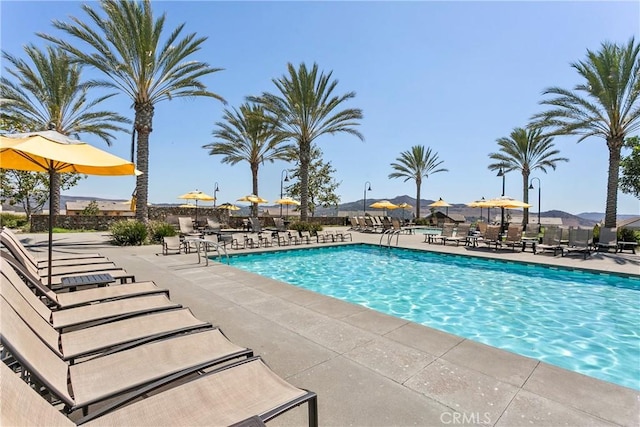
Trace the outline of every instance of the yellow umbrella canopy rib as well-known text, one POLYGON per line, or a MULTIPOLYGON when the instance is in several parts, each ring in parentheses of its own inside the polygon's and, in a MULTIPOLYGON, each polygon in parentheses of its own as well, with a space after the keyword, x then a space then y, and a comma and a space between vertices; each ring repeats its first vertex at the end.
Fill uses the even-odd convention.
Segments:
POLYGON ((254 203, 261 204, 268 203, 268 201, 256 195, 252 194, 251 194, 238 199, 237 200, 237 201, 241 201, 254 203))
POLYGON ((215 199, 214 197, 207 194, 201 191, 195 190, 182 195, 177 198, 180 199, 191 200, 202 201, 214 201, 215 199))
POLYGON ((374 203, 370 205, 371 208, 382 209, 394 209, 398 208, 398 205, 396 205, 387 200, 382 200, 374 203))
POLYGON ((300 202, 288 197, 286 198, 279 199, 275 201, 276 204, 285 205, 291 205, 300 206, 301 204, 301 202, 300 202))
POLYGON ((427 206, 434 207, 448 207, 452 206, 441 198, 439 198, 439 200, 430 204, 430 205, 427 206))

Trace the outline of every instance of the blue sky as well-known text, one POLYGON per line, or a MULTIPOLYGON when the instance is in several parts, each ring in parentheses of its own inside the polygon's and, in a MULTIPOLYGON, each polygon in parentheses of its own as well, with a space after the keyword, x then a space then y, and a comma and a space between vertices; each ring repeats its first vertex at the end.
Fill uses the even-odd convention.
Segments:
MULTIPOLYGON (((185 22, 184 35, 193 32, 209 38, 194 58, 224 69, 203 79, 210 89, 226 99, 230 108, 241 104, 246 96, 275 90, 272 80, 286 73, 286 63, 315 63, 338 80, 337 93, 357 92, 347 106, 361 108, 365 114, 359 129, 365 137, 364 143, 350 135, 325 136, 316 141, 335 169, 342 203, 362 199, 366 181, 372 183, 366 199, 374 201, 405 194, 415 197, 415 182, 388 178, 392 161, 413 145, 425 145, 437 153, 449 171, 432 175, 422 185, 422 198, 462 203, 501 195, 502 179, 488 169, 488 154, 497 150, 496 139, 509 135, 513 128, 525 126, 533 114, 541 111, 542 90, 553 85, 569 89, 581 82, 570 63, 584 59, 587 49, 597 50, 603 41, 625 43, 633 36, 640 39, 640 2, 270 2, 156 1, 153 11, 167 14, 167 31, 185 22)), ((179 99, 157 103, 150 142, 149 202, 179 203, 176 197, 195 188, 212 195, 215 181, 219 184, 218 203, 231 202, 251 192, 251 174, 247 163, 229 167, 200 147, 211 142, 215 122, 221 120, 224 105, 213 99, 179 99)), ((608 152, 603 139, 589 139, 577 145, 574 136, 556 138, 555 145, 570 162, 560 164, 555 171, 532 173, 541 180, 543 211, 554 209, 575 213, 605 210, 608 152)), ((70 15, 85 19, 80 2, 0 1, 2 50, 21 56, 24 43, 44 44, 34 33, 38 31, 61 35, 50 25, 53 19, 68 21, 70 15)), ((135 178, 90 177, 64 194, 127 199, 135 186, 135 178)), ((271 202, 279 197, 282 170, 291 166, 280 161, 260 166, 259 194, 271 202)), ((120 134, 111 148, 93 136, 82 139, 121 157, 129 157, 130 135, 120 134)), ((522 198, 522 175, 513 172, 506 175, 506 195, 522 198)), ((639 214, 638 199, 620 193, 617 213, 639 214)), ((106 106, 134 119, 130 100, 120 94, 106 106)), ((530 194, 533 212, 537 212, 537 189, 530 194)))

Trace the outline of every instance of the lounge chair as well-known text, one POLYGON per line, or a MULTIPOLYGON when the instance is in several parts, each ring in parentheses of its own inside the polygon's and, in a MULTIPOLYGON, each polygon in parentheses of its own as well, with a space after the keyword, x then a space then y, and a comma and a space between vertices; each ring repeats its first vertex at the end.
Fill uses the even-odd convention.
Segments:
POLYGON ((455 223, 445 223, 442 228, 442 231, 440 235, 427 235, 425 237, 429 236, 431 240, 430 243, 440 243, 444 244, 446 240, 445 239, 453 237, 455 227, 455 223))
POLYGON ((493 244, 496 251, 502 243, 500 233, 501 226, 497 225, 488 225, 484 236, 482 242, 486 244, 490 249, 493 244))
POLYGON ((95 304, 88 304, 62 309, 52 309, 43 303, 38 295, 34 294, 18 276, 10 274, 15 270, 10 267, 2 271, 0 287, 0 295, 10 302, 25 299, 41 317, 54 328, 62 331, 71 328, 81 328, 105 322, 137 316, 143 314, 179 308, 183 306, 172 302, 163 294, 154 294, 131 297, 124 299, 108 300, 95 304))
POLYGON ((157 294, 163 294, 169 297, 169 290, 158 287, 155 283, 150 281, 122 284, 115 286, 100 287, 68 292, 61 292, 57 293, 48 288, 40 279, 28 271, 18 262, 8 254, 2 252, 0 260, 1 270, 13 284, 23 282, 38 298, 52 310, 62 309, 85 305, 103 301, 114 300, 139 296, 157 294))
POLYGON ((561 236, 562 232, 559 227, 549 226, 545 226, 542 239, 542 243, 537 244, 535 248, 534 253, 535 254, 549 250, 553 250, 555 257, 558 251, 562 254, 561 236))
POLYGON ((602 248, 607 251, 613 247, 615 253, 618 249, 617 228, 607 228, 601 227, 599 233, 599 240, 596 246, 596 251, 600 252, 602 248))
POLYGON ((187 247, 184 241, 178 236, 165 236, 162 243, 163 255, 168 255, 170 252, 179 254, 183 252, 187 252, 187 247))
POLYGON ((222 231, 222 227, 221 223, 213 219, 209 218, 206 219, 207 223, 205 231, 205 234, 218 234, 222 231))
MULTIPOLYGON (((251 358, 210 372, 194 380, 124 407, 116 406, 126 404, 126 400, 121 400, 77 422, 95 426, 134 425, 169 426, 182 425, 234 425, 257 417, 259 422, 263 423, 299 405, 307 403, 309 415, 309 427, 316 427, 318 423, 317 414, 317 398, 315 393, 295 388, 272 372, 260 358, 251 358), (200 403, 197 408, 192 408, 196 398, 200 403), (247 390, 246 383, 255 385, 247 390)), ((0 425, 13 426, 47 426, 76 427, 75 423, 68 418, 43 398, 5 364, 0 363, 0 388, 3 397, 0 401, 0 425)), ((252 424, 244 422, 245 426, 259 426, 257 421, 252 424)))
POLYGON ((180 233, 180 237, 201 237, 203 234, 195 230, 191 217, 178 217, 180 233))
POLYGON ((0 327, 0 342, 19 365, 38 383, 44 385, 49 396, 60 399, 69 413, 82 408, 84 415, 88 415, 90 405, 103 402, 126 393, 133 399, 145 392, 143 387, 148 386, 155 388, 175 385, 176 381, 207 368, 239 358, 252 356, 252 351, 236 345, 229 341, 218 328, 186 334, 137 346, 120 352, 103 355, 71 366, 44 344, 8 304, 2 308, 0 327))
POLYGON ((499 243, 503 246, 510 246, 515 253, 515 246, 522 247, 523 241, 522 242, 523 226, 521 225, 510 224, 508 228, 506 237, 504 241, 499 243))
MULTIPOLYGON (((10 229, 3 227, 0 233, 0 243, 13 254, 16 251, 20 252, 26 260, 30 261, 36 268, 43 269, 48 267, 48 259, 38 259, 28 250, 14 233, 10 229)), ((67 254, 52 255, 52 266, 64 266, 75 265, 112 263, 108 258, 96 253, 71 253, 67 254)))
POLYGON ((468 237, 470 229, 470 224, 466 223, 462 223, 457 225, 454 236, 448 237, 443 237, 443 244, 450 242, 455 242, 457 247, 461 241, 466 245, 468 241, 468 237))
POLYGON ((586 259, 591 253, 593 241, 592 230, 583 228, 571 228, 569 231, 569 240, 568 245, 562 248, 563 249, 562 256, 577 252, 583 254, 583 259, 586 259))
POLYGON ((358 231, 360 230, 360 226, 356 217, 349 217, 350 225, 350 226, 349 230, 358 231))
POLYGON ((85 265, 65 266, 53 267, 51 277, 49 279, 48 269, 44 271, 38 269, 30 262, 26 258, 20 251, 14 252, 10 251, 11 255, 28 271, 36 277, 38 277, 52 289, 57 290, 69 287, 76 287, 77 285, 68 285, 63 284, 64 278, 70 276, 83 276, 99 274, 106 274, 110 275, 111 279, 120 281, 122 283, 135 282, 135 276, 127 272, 123 269, 116 267, 115 264, 107 264, 85 265))
POLYGON ((85 359, 106 352, 115 352, 163 338, 195 330, 213 327, 208 323, 197 319, 188 308, 184 308, 145 315, 106 323, 64 333, 54 329, 50 323, 46 322, 28 302, 22 298, 16 298, 14 294, 7 294, 0 297, 0 306, 4 310, 6 305, 10 306, 49 348, 64 360, 74 364, 79 358, 85 359))

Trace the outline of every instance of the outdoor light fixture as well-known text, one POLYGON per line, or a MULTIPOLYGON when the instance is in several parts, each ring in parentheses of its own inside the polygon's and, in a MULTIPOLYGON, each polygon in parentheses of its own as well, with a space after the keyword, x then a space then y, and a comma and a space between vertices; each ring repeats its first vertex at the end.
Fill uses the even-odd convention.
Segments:
POLYGON ((217 182, 215 182, 214 187, 214 193, 213 191, 214 197, 214 210, 216 207, 217 192, 220 192, 219 187, 217 182))
POLYGON ((540 230, 541 224, 541 182, 539 178, 537 177, 533 177, 530 182, 529 190, 530 188, 530 190, 534 189, 533 183, 533 179, 538 181, 538 230, 540 230))
POLYGON ((366 181, 364 187, 364 193, 363 210, 363 214, 366 215, 366 197, 367 191, 371 191, 371 183, 368 181, 366 181))
MULTIPOLYGON (((284 198, 283 197, 283 192, 284 182, 289 182, 290 178, 289 180, 288 174, 286 169, 283 169, 281 173, 281 178, 280 199, 284 198)), ((280 206, 280 216, 282 219, 282 203, 280 206)))

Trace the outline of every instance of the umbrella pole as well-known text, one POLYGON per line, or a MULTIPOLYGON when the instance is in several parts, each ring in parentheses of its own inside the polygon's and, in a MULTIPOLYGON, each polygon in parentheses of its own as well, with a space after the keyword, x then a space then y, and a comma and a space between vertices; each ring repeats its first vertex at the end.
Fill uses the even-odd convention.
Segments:
POLYGON ((51 289, 52 275, 52 240, 53 226, 54 222, 53 220, 52 201, 54 193, 53 182, 54 178, 55 170, 51 167, 49 171, 49 207, 48 240, 48 285, 51 289))

